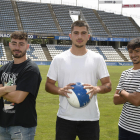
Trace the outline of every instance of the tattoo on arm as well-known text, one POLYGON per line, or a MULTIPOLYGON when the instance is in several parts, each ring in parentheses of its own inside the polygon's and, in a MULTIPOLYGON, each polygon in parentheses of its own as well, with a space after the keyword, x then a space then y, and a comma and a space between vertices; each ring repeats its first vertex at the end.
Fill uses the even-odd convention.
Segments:
POLYGON ((106 89, 110 89, 110 87, 106 85, 105 84, 104 92, 106 89))

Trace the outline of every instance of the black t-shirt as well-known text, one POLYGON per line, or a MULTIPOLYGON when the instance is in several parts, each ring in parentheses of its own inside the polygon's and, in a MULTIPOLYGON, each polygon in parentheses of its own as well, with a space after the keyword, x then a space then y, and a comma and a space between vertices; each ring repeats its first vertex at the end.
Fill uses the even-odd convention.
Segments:
POLYGON ((35 107, 36 105, 36 99, 41 81, 42 79, 38 67, 34 62, 29 59, 28 59, 22 63, 18 64, 13 64, 13 61, 8 63, 9 64, 3 65, 0 69, 0 84, 3 84, 1 85, 6 86, 6 84, 11 85, 17 85, 16 90, 24 91, 29 93, 23 102, 22 102, 18 104, 9 102, 1 97, 0 100, 0 126, 4 127, 13 126, 33 127, 37 125, 37 116, 35 107))

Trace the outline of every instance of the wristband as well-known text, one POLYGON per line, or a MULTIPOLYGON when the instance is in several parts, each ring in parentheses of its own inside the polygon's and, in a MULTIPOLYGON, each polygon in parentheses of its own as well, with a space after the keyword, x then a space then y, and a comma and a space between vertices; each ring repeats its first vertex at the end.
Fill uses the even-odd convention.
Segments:
POLYGON ((124 89, 121 89, 118 93, 121 97, 121 91, 124 89))

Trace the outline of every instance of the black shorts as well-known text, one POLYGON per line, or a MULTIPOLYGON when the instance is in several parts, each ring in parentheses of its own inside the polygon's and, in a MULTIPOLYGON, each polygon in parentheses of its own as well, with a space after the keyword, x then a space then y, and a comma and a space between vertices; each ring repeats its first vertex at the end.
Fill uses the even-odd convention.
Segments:
POLYGON ((79 140, 99 140, 99 133, 100 129, 99 128, 99 121, 72 121, 63 119, 59 117, 57 117, 56 126, 56 140, 75 140, 77 135, 79 138, 79 140))

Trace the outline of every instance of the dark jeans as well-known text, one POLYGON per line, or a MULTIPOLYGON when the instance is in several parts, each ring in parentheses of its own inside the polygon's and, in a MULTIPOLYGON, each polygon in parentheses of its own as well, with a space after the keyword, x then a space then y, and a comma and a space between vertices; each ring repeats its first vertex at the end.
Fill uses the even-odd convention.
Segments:
POLYGON ((120 127, 119 128, 119 140, 140 140, 140 134, 134 133, 126 130, 120 127))
POLYGON ((77 135, 79 138, 79 140, 99 140, 99 121, 72 121, 63 119, 59 117, 57 117, 56 126, 56 140, 75 140, 77 135))

